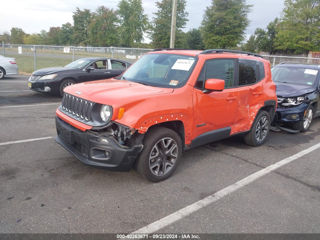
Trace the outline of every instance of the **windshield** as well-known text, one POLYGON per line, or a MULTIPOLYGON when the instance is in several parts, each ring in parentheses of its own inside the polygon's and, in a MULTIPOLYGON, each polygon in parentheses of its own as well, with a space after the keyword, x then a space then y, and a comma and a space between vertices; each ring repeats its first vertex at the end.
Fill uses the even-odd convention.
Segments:
POLYGON ((173 88, 177 88, 183 86, 186 82, 192 70, 195 63, 195 58, 193 57, 180 55, 166 54, 149 54, 144 56, 134 64, 125 72, 121 78, 127 80, 140 83, 146 85, 162 87, 173 88))
POLYGON ((305 85, 313 85, 316 79, 318 72, 318 70, 306 68, 288 67, 283 66, 279 67, 276 67, 272 69, 272 75, 274 82, 279 83, 287 83, 305 85))
POLYGON ((80 69, 84 67, 91 62, 90 60, 86 59, 79 59, 75 61, 70 63, 71 64, 66 65, 65 68, 76 69, 80 69))

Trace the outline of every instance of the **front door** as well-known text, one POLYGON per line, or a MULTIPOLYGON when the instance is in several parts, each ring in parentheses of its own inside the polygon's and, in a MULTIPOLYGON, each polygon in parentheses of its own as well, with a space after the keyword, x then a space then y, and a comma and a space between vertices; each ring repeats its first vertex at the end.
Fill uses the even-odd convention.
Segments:
POLYGON ((207 60, 203 68, 196 84, 194 92, 195 122, 193 138, 195 138, 202 134, 216 130, 231 128, 237 115, 238 109, 237 110, 238 105, 237 101, 238 97, 238 92, 236 87, 235 89, 235 80, 237 76, 236 63, 236 59, 210 59, 212 60, 207 60), (208 92, 204 91, 204 86, 207 79, 214 79, 221 79, 225 81, 225 88, 222 92, 216 91, 208 92))

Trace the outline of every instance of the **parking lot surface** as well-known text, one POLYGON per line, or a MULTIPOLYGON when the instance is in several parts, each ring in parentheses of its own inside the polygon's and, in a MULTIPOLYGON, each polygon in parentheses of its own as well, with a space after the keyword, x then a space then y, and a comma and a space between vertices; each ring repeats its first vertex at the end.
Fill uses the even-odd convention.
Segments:
MULTIPOLYGON (((17 76, 0 80, 0 233, 130 233, 149 225, 222 190, 253 174, 296 154, 318 144, 320 140, 320 119, 316 119, 308 132, 301 134, 291 134, 280 132, 271 132, 269 139, 265 145, 255 148, 245 145, 240 137, 235 137, 201 147, 185 152, 176 173, 169 179, 160 183, 150 183, 141 178, 135 171, 125 172, 115 172, 84 165, 59 146, 55 141, 55 111, 61 99, 43 94, 33 92, 27 89, 27 76, 17 76)), ((320 149, 316 148, 282 167, 278 168, 224 196, 212 203, 163 227, 158 227, 157 232, 229 233, 320 233, 320 177, 320 149)))

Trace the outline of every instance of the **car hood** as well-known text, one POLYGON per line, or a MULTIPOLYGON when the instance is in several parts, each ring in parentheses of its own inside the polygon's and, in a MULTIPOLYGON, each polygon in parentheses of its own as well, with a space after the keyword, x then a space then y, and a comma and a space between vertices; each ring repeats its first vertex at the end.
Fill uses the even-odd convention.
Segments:
POLYGON ((293 84, 277 83, 277 88, 276 93, 277 91, 277 96, 286 97, 297 97, 315 91, 315 89, 311 86, 301 85, 293 84))
POLYGON ((106 79, 108 80, 103 80, 83 83, 70 86, 65 89, 65 92, 78 97, 94 102, 102 104, 110 105, 116 107, 124 106, 134 104, 143 101, 150 98, 157 98, 161 95, 171 94, 174 90, 170 88, 162 88, 144 85, 137 83, 124 80, 110 79, 106 79))
POLYGON ((33 75, 43 76, 45 75, 57 73, 62 71, 71 70, 64 67, 52 67, 50 68, 46 68, 40 69, 34 72, 33 71, 33 75))

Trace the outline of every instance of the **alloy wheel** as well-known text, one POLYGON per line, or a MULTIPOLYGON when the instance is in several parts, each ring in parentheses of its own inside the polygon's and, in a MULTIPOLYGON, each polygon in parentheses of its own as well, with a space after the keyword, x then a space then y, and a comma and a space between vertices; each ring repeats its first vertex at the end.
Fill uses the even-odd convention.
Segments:
POLYGON ((170 172, 171 169, 175 166, 179 151, 178 150, 178 146, 175 140, 170 137, 166 137, 161 139, 160 139, 153 147, 150 153, 149 158, 149 168, 152 174, 156 176, 163 176, 170 172))
POLYGON ((313 113, 312 109, 308 109, 304 116, 303 123, 303 127, 306 131, 310 126, 313 118, 313 113))
POLYGON ((255 135, 255 137, 258 143, 259 143, 263 142, 266 137, 267 137, 269 129, 269 121, 267 117, 266 116, 262 116, 259 120, 256 126, 255 135))

